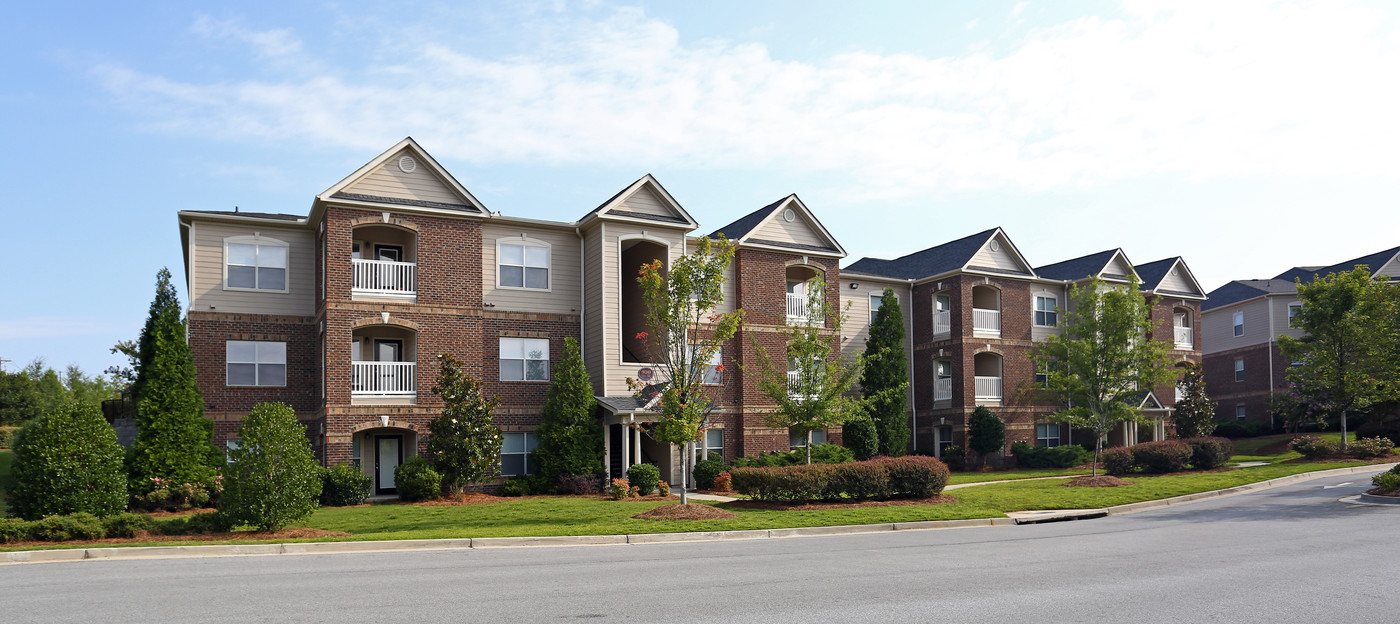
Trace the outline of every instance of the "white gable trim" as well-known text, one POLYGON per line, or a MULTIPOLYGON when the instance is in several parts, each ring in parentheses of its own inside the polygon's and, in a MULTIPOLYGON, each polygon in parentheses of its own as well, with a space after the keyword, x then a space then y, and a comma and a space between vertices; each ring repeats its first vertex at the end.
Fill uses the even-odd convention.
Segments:
POLYGON ((651 174, 647 174, 625 189, 610 201, 594 212, 598 216, 606 216, 611 219, 622 220, 637 223, 667 227, 685 227, 690 230, 699 227, 698 223, 651 174), (641 190, 644 186, 650 186, 666 204, 671 209, 686 220, 686 224, 669 223, 629 217, 625 215, 614 215, 608 213, 622 204, 629 198, 641 190))
MULTIPOLYGON (((1177 257, 1175 261, 1158 283, 1153 285, 1149 290, 1155 294, 1163 281, 1170 275, 1173 270, 1179 269, 1183 271, 1187 279, 1195 292, 1195 294, 1186 298, 1197 298, 1204 300, 1207 296, 1192 272, 1186 265, 1181 257, 1177 257)), ((1174 297, 1180 297, 1180 295, 1169 293, 1174 297)))
POLYGON ((317 196, 318 201, 344 201, 333 199, 333 195, 374 171, 391 157, 404 149, 411 150, 420 162, 427 164, 431 171, 450 188, 466 200, 468 204, 481 211, 482 217, 490 213, 484 205, 461 184, 411 137, 407 137, 317 196))
POLYGON ((1156 399, 1154 392, 1149 391, 1144 397, 1138 407, 1140 409, 1154 409, 1156 410, 1165 409, 1165 407, 1160 401, 1156 399))
POLYGON ((758 223, 753 226, 745 235, 736 240, 737 243, 750 247, 781 251, 788 253, 803 253, 809 255, 843 258, 847 256, 847 251, 843 247, 795 193, 788 196, 776 207, 758 223), (788 208, 794 208, 804 216, 811 224, 815 225, 818 234, 833 248, 837 250, 836 254, 807 250, 799 250, 786 247, 765 245, 761 243, 749 242, 749 238, 788 208))
MULTIPOLYGON (((1007 236, 1001 227, 997 227, 983 243, 979 250, 987 245, 999 235, 1006 241, 1010 249, 1012 256, 1028 274, 1027 279, 1037 279, 1038 277, 1030 263, 1026 260, 1009 236, 1007 236)), ((972 259, 971 257, 958 271, 981 274, 985 273, 969 269, 972 259)), ((972 255, 975 257, 976 253, 972 255)))
POLYGON ((1372 271, 1371 277, 1374 278, 1380 277, 1380 272, 1392 263, 1400 262, 1400 252, 1398 252, 1386 261, 1382 263, 1372 271))
POLYGON ((1104 280, 1104 274, 1109 266, 1116 259, 1121 259, 1122 263, 1129 269, 1129 274, 1138 279, 1139 283, 1142 281, 1140 275, 1135 271, 1135 266, 1127 257, 1121 248, 1118 248, 1096 275, 1104 280))

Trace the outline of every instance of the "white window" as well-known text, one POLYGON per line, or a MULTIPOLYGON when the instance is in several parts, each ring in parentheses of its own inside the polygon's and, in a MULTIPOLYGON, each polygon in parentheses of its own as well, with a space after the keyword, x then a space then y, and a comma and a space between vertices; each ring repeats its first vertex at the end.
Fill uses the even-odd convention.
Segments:
MULTIPOLYGON (((723 381, 723 369, 722 348, 716 348, 701 370, 702 380, 702 385, 720 385, 723 381)), ((700 347, 696 345, 691 345, 691 356, 698 359, 702 356, 699 352, 700 347)))
POLYGON ((283 242, 265 238, 243 236, 225 239, 225 289, 263 290, 281 292, 287 292, 288 246, 283 242))
POLYGON ((872 294, 870 297, 870 321, 872 325, 877 313, 882 306, 883 294, 872 294))
POLYGON ((506 288, 517 288, 543 290, 550 290, 550 247, 545 244, 523 239, 507 239, 511 242, 498 242, 498 286, 506 288))
POLYGON ((1242 312, 1235 312, 1233 315, 1233 336, 1243 336, 1244 332, 1244 316, 1242 312))
POLYGON ((1044 447, 1056 447, 1061 444, 1060 437, 1060 425, 1056 423, 1044 423, 1036 425, 1037 439, 1037 445, 1044 447))
POLYGON ((1290 327, 1293 326, 1296 318, 1302 311, 1302 303, 1291 303, 1288 307, 1288 318, 1290 327))
POLYGON ((1243 405, 1237 405, 1235 411, 1237 420, 1244 420, 1246 417, 1246 407, 1243 405))
POLYGON ((1034 380, 1036 384, 1043 386, 1048 386, 1048 369, 1043 365, 1037 365, 1034 372, 1034 380))
POLYGON ((231 439, 225 441, 226 451, 226 463, 231 465, 233 462, 231 452, 240 448, 240 439, 231 439))
POLYGON ((538 436, 532 432, 511 432, 502 434, 501 467, 501 475, 506 476, 525 475, 534 474, 536 468, 530 460, 529 454, 538 446, 538 436))
POLYGON ((500 338, 500 380, 505 381, 549 381, 549 339, 500 338))
POLYGON ((1054 327, 1057 325, 1057 316, 1056 307, 1057 301, 1055 297, 1036 295, 1035 300, 1034 324, 1037 326, 1054 327))
POLYGON ((286 385, 286 343, 265 341, 226 341, 226 386, 273 386, 278 387, 286 385))
POLYGON ((695 462, 703 461, 708 454, 710 459, 723 460, 723 429, 710 428, 706 431, 703 440, 697 443, 695 449, 695 462))
POLYGON ((1245 364, 1243 359, 1234 359, 1234 377, 1235 381, 1240 382, 1244 381, 1245 375, 1245 364))
MULTIPOLYGON (((794 430, 790 430, 790 448, 793 449, 805 448, 807 443, 807 433, 804 431, 794 430)), ((812 430, 811 435, 812 445, 824 444, 826 440, 826 432, 823 430, 812 430)))

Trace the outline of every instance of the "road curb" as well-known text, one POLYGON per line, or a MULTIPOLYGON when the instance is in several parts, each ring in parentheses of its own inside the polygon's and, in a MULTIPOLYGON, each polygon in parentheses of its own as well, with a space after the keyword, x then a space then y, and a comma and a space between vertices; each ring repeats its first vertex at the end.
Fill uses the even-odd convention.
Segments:
POLYGON ((1122 505, 1106 508, 1109 516, 1131 514, 1199 501, 1270 489, 1275 487, 1327 477, 1368 472, 1379 469, 1388 469, 1396 464, 1371 464, 1373 465, 1358 466, 1297 474, 1218 490, 1190 494, 1169 498, 1122 505))

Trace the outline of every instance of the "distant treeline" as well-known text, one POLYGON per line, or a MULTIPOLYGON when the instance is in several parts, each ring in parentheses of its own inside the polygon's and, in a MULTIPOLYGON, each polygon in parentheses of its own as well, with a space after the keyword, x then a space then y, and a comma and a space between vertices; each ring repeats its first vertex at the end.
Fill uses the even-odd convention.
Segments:
POLYGON ((98 405, 104 400, 118 398, 126 383, 99 375, 89 376, 76 365, 70 365, 61 372, 47 366, 42 358, 33 361, 17 372, 0 371, 0 425, 19 425, 41 414, 52 411, 65 400, 72 399, 98 405))

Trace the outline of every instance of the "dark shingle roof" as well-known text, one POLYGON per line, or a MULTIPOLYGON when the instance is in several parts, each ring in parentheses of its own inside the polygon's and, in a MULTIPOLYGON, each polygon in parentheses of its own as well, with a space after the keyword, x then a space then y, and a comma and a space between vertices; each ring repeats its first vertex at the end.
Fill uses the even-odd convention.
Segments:
POLYGON ((736 240, 748 234, 779 206, 793 196, 789 195, 746 215, 735 221, 718 229, 709 235, 710 238, 715 238, 721 235, 730 240, 736 240))
POLYGON ((1296 291, 1294 283, 1290 281, 1277 279, 1269 280, 1236 280, 1228 283, 1208 293, 1208 300, 1202 303, 1202 312, 1222 307, 1267 294, 1282 294, 1291 293, 1296 291))
POLYGON ((1143 288, 1149 289, 1153 289, 1159 285, 1166 276, 1168 272, 1181 257, 1171 257, 1160 260, 1133 266, 1142 281, 1143 288))
POLYGON ((595 397, 598 402, 602 404, 613 413, 624 412, 629 412, 643 408, 646 402, 636 396, 630 395, 622 396, 599 396, 595 397))
POLYGON ((1294 267, 1272 278, 1277 279, 1291 281, 1298 279, 1311 280, 1313 275, 1324 268, 1323 266, 1302 266, 1298 267, 1294 267))
POLYGON ((276 213, 251 212, 243 211, 223 211, 201 210, 188 210, 192 213, 234 216, 263 219, 287 221, 304 221, 307 217, 303 215, 296 215, 276 213))
MULTIPOLYGON (((1316 271, 1317 275, 1323 276, 1333 273, 1338 273, 1350 271, 1358 265, 1366 265, 1373 275, 1388 261, 1400 253, 1400 247, 1392 248, 1322 268, 1316 271)), ((1302 281, 1311 281, 1311 275, 1308 275, 1302 281)))
POLYGON ((467 204, 450 203, 372 195, 353 193, 338 191, 330 196, 334 199, 341 199, 389 204, 452 210, 475 213, 483 212, 475 206, 467 204))
POLYGON ((1102 271, 1118 250, 1112 249, 1035 268, 1036 275, 1049 279, 1070 281, 1078 280, 1097 275, 1102 271))
POLYGON ((843 272, 848 271, 906 279, 916 279, 941 274, 959 269, 966 265, 996 231, 996 227, 966 237, 891 260, 863 258, 845 268, 843 272))

